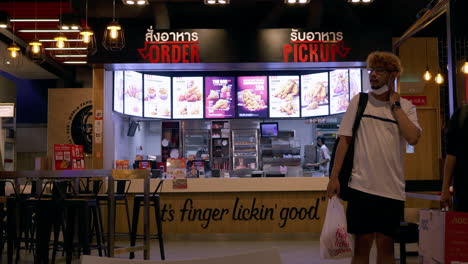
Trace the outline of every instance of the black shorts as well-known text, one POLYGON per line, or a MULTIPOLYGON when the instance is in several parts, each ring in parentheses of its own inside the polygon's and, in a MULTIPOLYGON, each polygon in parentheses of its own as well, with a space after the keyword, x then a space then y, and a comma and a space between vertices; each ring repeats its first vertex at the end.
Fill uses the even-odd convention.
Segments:
POLYGON ((404 205, 404 201, 396 200, 363 192, 350 188, 350 194, 346 212, 348 233, 357 234, 380 233, 395 238, 402 219, 403 219, 404 205))

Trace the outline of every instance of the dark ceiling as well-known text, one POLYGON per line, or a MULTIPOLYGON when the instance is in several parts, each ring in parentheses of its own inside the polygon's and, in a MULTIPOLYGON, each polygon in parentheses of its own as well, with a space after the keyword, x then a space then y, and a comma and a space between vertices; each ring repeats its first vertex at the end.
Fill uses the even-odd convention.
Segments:
MULTIPOLYGON (((352 4, 344 0, 311 0, 308 5, 294 6, 285 4, 283 0, 231 0, 230 4, 225 6, 205 5, 202 0, 149 0, 150 6, 128 6, 123 4, 122 0, 116 0, 116 17, 123 22, 130 20, 134 22, 151 23, 157 28, 218 28, 235 29, 240 31, 255 28, 317 28, 344 29, 351 28, 361 30, 368 28, 390 30, 394 37, 401 36, 417 19, 416 15, 429 4, 438 0, 375 0, 370 4, 352 4)), ((86 0, 55 1, 51 0, 15 0, 16 16, 35 17, 34 6, 38 6, 37 17, 47 18, 54 17, 58 18, 62 7, 62 13, 72 11, 81 15, 84 22, 86 0)), ((106 24, 112 17, 112 0, 88 0, 88 6, 89 24, 106 24)), ((458 0, 455 7, 457 20, 456 28, 457 35, 465 37, 468 33, 467 24, 464 13, 468 8, 468 0, 458 0)), ((421 37, 446 37, 445 15, 439 18, 415 36, 421 37)), ((0 5, 0 11, 7 11, 12 16, 13 4, 11 0, 1 0, 0 5)), ((15 29, 27 28, 34 29, 34 23, 25 24, 17 23, 15 29)), ((38 24, 38 28, 57 28, 58 23, 38 24)), ((27 41, 34 37, 30 34, 22 34, 17 32, 17 35, 27 41)), ((5 41, 5 36, 0 36, 0 39, 5 41)), ((47 36, 37 36, 51 38, 51 34, 47 36)), ((77 37, 77 34, 69 37, 77 37)))

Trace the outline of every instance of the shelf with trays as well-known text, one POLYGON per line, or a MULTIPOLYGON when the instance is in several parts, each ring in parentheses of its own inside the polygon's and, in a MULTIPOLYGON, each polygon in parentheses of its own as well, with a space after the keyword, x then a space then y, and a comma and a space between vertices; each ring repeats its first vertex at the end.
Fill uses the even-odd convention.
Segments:
POLYGON ((261 138, 260 150, 262 158, 262 165, 264 169, 266 165, 269 167, 290 166, 301 166, 301 145, 296 143, 294 138, 295 134, 295 131, 279 131, 277 138, 261 138))
POLYGON ((254 170, 258 170, 259 166, 259 159, 258 136, 258 130, 254 129, 248 130, 232 130, 232 137, 233 145, 232 149, 233 153, 233 172, 237 175, 246 175, 250 174, 254 170))
POLYGON ((210 142, 209 137, 209 132, 204 129, 188 129, 184 130, 183 139, 183 157, 188 158, 204 159, 208 159, 210 154, 209 151, 210 142))
POLYGON ((231 170, 231 160, 230 162, 231 153, 230 125, 230 120, 212 120, 210 125, 211 133, 210 139, 211 147, 211 165, 212 169, 227 170, 231 170))

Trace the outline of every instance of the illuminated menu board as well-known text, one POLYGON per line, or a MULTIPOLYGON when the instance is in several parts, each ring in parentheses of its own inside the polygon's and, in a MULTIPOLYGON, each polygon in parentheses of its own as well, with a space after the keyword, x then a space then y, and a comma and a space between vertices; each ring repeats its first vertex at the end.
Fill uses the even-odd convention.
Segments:
POLYGON ((293 117, 300 117, 299 88, 299 76, 269 76, 269 114, 270 118, 293 117))
POLYGON ((174 77, 173 80, 173 119, 192 119, 203 118, 203 77, 174 77))
POLYGON ((141 117, 143 113, 142 106, 143 106, 142 101, 142 74, 132 71, 125 71, 124 74, 125 83, 124 81, 125 91, 124 97, 125 102, 124 107, 124 113, 128 115, 139 116, 141 117))
POLYGON ((267 76, 244 76, 237 78, 237 105, 238 117, 242 118, 253 117, 268 117, 268 111, 267 76))
POLYGON ((336 114, 345 112, 349 104, 349 78, 348 69, 343 70, 335 70, 330 72, 330 114, 336 114))
POLYGON ((123 113, 124 109, 124 97, 123 99, 124 90, 123 85, 124 87, 124 83, 123 71, 115 71, 114 74, 114 99, 113 110, 120 113, 123 113))
POLYGON ((305 75, 301 76, 301 116, 306 117, 323 116, 329 114, 329 72, 324 72, 322 73, 318 73, 305 75))
POLYGON ((234 77, 205 77, 205 118, 231 118, 235 117, 235 106, 233 101, 234 97, 234 77))
POLYGON ((356 95, 362 91, 362 90, 361 69, 349 69, 350 89, 350 99, 351 99, 356 95))
POLYGON ((171 118, 171 79, 170 77, 154 75, 149 75, 145 74, 144 77, 144 117, 158 118, 162 118, 166 119, 171 118))

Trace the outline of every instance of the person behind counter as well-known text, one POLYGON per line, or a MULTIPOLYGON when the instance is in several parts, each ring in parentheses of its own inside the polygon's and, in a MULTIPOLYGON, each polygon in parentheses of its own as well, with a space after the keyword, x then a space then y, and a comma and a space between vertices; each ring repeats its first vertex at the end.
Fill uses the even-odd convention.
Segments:
POLYGON ((468 192, 465 190, 468 185, 468 166, 466 165, 468 162, 468 104, 455 111, 448 125, 447 138, 447 156, 445 160, 443 186, 441 200, 441 204, 442 208, 448 207, 452 207, 451 195, 449 189, 453 178, 454 195, 453 198, 453 208, 455 211, 468 212, 468 192))
MULTIPOLYGON (((395 263, 394 256, 394 238, 399 227, 403 215, 405 195, 405 183, 403 165, 403 159, 406 143, 413 145, 417 143, 421 134, 421 129, 418 123, 415 105, 394 92, 394 82, 402 71, 401 62, 394 54, 387 52, 372 52, 367 59, 367 64, 371 88, 369 92, 367 105, 356 136, 355 146, 355 153, 352 174, 348 185, 349 189, 348 205, 346 213, 348 232, 355 236, 355 248, 352 263, 369 263, 369 253, 375 239, 377 247, 377 263, 395 263)), ((340 183, 338 177, 341 168, 352 137, 352 129, 358 106, 359 94, 353 97, 345 114, 338 133, 340 140, 337 147, 334 164, 327 189, 329 197, 340 194, 340 183)))
POLYGON ((325 144, 325 138, 320 136, 316 138, 317 144, 318 149, 319 147, 319 161, 316 163, 307 163, 306 166, 313 167, 319 166, 320 167, 320 171, 325 175, 323 176, 328 176, 329 167, 330 159, 330 154, 329 150, 325 144))

